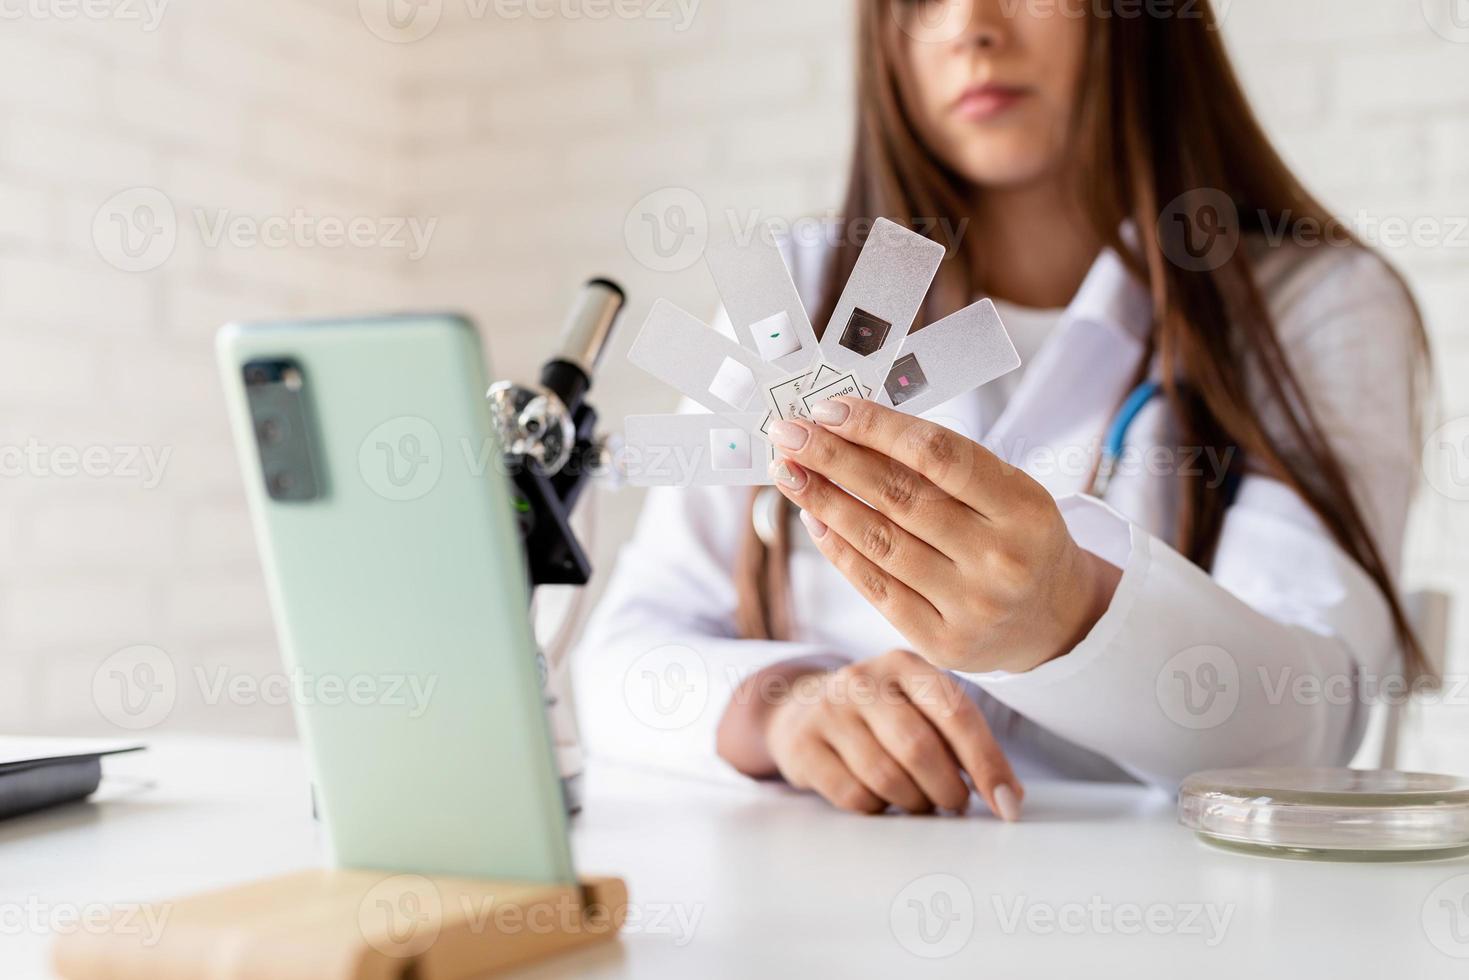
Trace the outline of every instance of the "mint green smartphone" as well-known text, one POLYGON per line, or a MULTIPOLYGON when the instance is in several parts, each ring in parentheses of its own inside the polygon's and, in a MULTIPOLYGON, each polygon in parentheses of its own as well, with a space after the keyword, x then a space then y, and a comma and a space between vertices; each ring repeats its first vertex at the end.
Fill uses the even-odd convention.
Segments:
POLYGON ((528 617, 527 583, 509 483, 491 427, 481 351, 473 326, 455 315, 420 315, 351 320, 234 324, 220 330, 217 354, 284 659, 292 681, 296 718, 309 754, 319 809, 336 866, 558 883, 574 883, 565 812, 528 617))

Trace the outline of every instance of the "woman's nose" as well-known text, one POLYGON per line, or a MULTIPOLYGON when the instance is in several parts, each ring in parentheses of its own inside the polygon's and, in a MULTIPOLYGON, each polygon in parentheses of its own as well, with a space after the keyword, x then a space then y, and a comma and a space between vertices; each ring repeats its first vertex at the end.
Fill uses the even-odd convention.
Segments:
POLYGON ((1007 9, 1015 9, 1014 0, 944 0, 945 16, 951 38, 957 46, 990 51, 1003 47, 1008 36, 1007 9))
POLYGON ((1001 33, 995 25, 980 24, 972 32, 972 42, 981 49, 989 49, 998 48, 1001 43, 1001 33))

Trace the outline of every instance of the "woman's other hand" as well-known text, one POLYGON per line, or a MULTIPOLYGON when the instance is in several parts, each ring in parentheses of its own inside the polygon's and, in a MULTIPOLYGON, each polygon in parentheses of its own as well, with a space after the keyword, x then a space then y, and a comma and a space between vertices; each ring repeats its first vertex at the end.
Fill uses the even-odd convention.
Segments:
POLYGON ((779 775, 794 787, 813 790, 840 809, 873 815, 894 806, 912 813, 966 810, 970 793, 965 773, 996 815, 1010 821, 1018 819, 1023 791, 980 711, 955 678, 910 651, 898 650, 833 671, 815 671, 795 665, 778 665, 756 674, 743 684, 727 708, 719 729, 719 754, 745 774, 760 777, 779 775))

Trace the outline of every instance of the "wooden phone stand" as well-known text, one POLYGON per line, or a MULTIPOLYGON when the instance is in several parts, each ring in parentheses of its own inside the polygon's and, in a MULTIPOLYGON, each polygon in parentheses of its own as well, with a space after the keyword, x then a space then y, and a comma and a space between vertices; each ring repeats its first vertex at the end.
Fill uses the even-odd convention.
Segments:
POLYGON ((452 980, 466 980, 616 936, 627 914, 627 890, 621 879, 589 878, 580 887, 434 877, 363 870, 312 870, 142 908, 116 909, 105 930, 90 928, 59 937, 53 949, 53 968, 67 980, 452 980))

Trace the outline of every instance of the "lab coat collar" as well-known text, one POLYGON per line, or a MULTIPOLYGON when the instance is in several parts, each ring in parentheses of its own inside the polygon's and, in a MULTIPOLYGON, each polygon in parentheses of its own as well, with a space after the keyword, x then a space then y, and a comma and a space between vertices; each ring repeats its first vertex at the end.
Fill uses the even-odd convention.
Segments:
POLYGON ((1006 407, 984 438, 984 444, 1003 458, 1030 473, 1056 496, 1085 491, 1091 470, 1079 461, 1094 454, 1105 428, 1135 380, 1151 328, 1153 309, 1147 289, 1132 275, 1114 250, 1102 250, 1054 332, 1033 358, 1006 407))
POLYGON ((1084 318, 1108 325, 1133 337, 1140 342, 1146 342, 1151 326, 1153 307, 1150 295, 1145 286, 1133 276, 1117 253, 1108 247, 1099 254, 1065 313, 1065 320, 1084 318))

